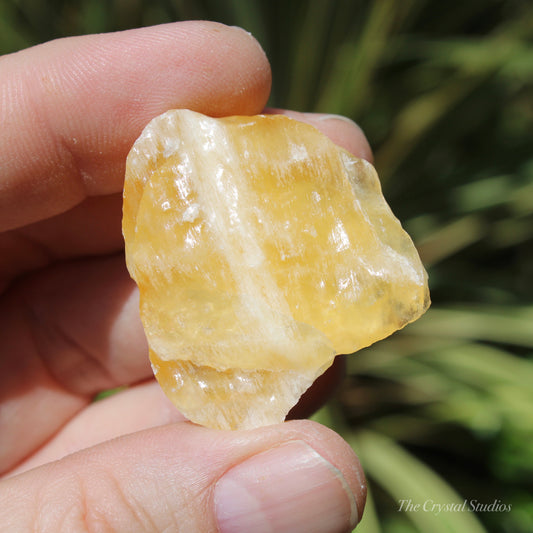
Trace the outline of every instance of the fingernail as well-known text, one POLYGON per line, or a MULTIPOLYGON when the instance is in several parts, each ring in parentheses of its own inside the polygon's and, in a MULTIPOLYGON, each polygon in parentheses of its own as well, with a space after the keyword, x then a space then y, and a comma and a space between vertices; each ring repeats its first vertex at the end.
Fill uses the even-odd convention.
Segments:
POLYGON ((358 124, 351 119, 345 116, 336 114, 320 114, 316 113, 318 114, 314 114, 314 119, 318 121, 334 120, 338 120, 343 121, 356 127, 359 128, 358 124))
POLYGON ((324 123, 328 121, 334 121, 338 124, 329 123, 327 127, 327 134, 333 141, 358 157, 373 163, 373 158, 372 151, 364 134, 359 125, 348 117, 335 114, 314 114, 311 118, 320 129, 319 123, 324 123), (340 123, 343 123, 349 127, 342 127, 340 123))
POLYGON ((358 520, 358 516, 355 498, 341 472, 303 441, 292 441, 253 456, 231 469, 217 482, 214 493, 215 511, 220 533, 338 533, 352 531, 358 520))

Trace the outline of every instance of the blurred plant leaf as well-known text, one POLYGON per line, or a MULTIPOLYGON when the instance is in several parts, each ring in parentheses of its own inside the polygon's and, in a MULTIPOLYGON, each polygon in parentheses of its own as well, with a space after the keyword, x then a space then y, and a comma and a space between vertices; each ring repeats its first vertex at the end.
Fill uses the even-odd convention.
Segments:
POLYGON ((30 36, 20 28, 17 19, 17 13, 13 6, 5 2, 0 2, 0 53, 10 53, 25 48, 30 45, 32 41, 30 36))
POLYGON ((465 500, 431 469, 393 441, 382 435, 369 431, 362 431, 348 435, 348 440, 358 454, 368 476, 392 496, 398 506, 395 510, 398 511, 402 500, 421 505, 418 512, 404 512, 406 516, 412 521, 421 532, 444 533, 455 533, 459 532, 480 533, 486 532, 474 513, 468 511, 458 512, 443 512, 439 513, 425 512, 423 508, 425 502, 454 505, 458 508, 464 505, 465 500))
POLYGON ((388 36, 392 26, 405 16, 412 2, 396 2, 392 0, 381 0, 367 4, 369 9, 363 29, 360 34, 353 34, 340 45, 334 60, 333 69, 317 102, 315 110, 320 111, 334 113, 355 117, 364 104, 371 78, 388 43, 388 36))
POLYGON ((458 252, 470 245, 477 242, 484 237, 487 231, 482 219, 473 215, 469 215, 457 219, 449 223, 439 226, 436 230, 417 241, 417 248, 424 264, 429 267, 458 252))
POLYGON ((433 307, 418 321, 409 325, 409 333, 418 335, 422 337, 437 337, 469 339, 488 341, 526 347, 533 348, 533 307, 527 306, 517 307, 519 306, 497 308, 485 306, 475 307, 433 307))

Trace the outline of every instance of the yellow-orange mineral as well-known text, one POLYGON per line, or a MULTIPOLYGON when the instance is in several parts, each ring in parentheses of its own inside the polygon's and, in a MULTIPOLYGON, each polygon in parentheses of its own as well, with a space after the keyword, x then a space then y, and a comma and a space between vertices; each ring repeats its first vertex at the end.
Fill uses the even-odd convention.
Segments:
POLYGON ((373 166, 338 147, 313 127, 279 115, 213 119, 188 110, 172 110, 156 118, 147 126, 128 155, 124 195, 123 229, 128 269, 140 288, 140 312, 149 344, 153 370, 163 390, 191 421, 215 428, 249 428, 280 422, 314 380, 330 366, 336 354, 351 353, 385 337, 421 315, 430 303, 425 272, 412 242, 384 200, 373 166))

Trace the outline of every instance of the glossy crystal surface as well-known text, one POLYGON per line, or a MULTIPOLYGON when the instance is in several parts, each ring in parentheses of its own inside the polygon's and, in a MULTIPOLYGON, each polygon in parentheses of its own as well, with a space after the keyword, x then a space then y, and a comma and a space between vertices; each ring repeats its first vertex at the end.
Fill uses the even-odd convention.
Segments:
POLYGON ((280 115, 213 119, 188 110, 172 110, 154 119, 145 129, 128 155, 124 195, 123 233, 125 238, 127 267, 140 288, 140 312, 149 345, 153 370, 163 390, 191 421, 211 427, 226 429, 249 428, 279 422, 316 378, 330 366, 336 354, 351 353, 385 337, 419 317, 429 305, 427 276, 412 242, 386 204, 373 166, 341 149, 312 127, 280 115))

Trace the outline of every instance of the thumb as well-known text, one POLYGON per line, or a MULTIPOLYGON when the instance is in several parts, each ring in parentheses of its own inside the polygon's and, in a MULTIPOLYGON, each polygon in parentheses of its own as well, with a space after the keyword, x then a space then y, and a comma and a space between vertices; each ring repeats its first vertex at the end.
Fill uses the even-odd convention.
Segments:
POLYGON ((0 523, 4 532, 86 532, 90 531, 137 532, 271 532, 349 532, 356 524, 364 506, 365 487, 359 462, 349 447, 340 437, 324 427, 308 421, 294 421, 251 431, 227 432, 206 429, 186 422, 152 429, 125 436, 76 453, 58 461, 7 479, 0 484, 0 523))

